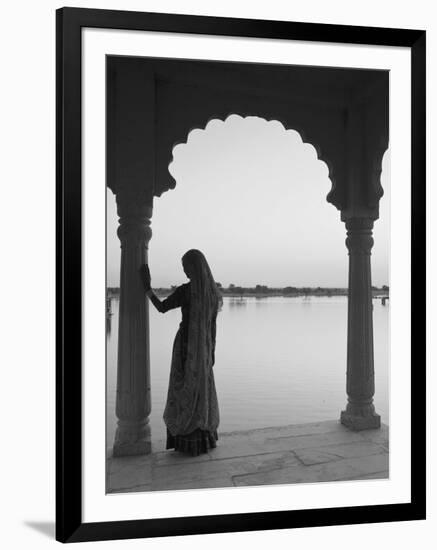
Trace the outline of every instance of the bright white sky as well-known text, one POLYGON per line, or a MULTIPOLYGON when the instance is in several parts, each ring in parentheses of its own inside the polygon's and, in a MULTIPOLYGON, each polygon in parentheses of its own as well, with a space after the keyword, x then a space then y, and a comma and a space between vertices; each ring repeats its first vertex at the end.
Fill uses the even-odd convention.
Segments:
MULTIPOLYGON (((200 248, 207 258, 215 279, 223 285, 252 286, 263 284, 270 286, 331 286, 346 287, 348 259, 345 243, 345 228, 339 213, 325 198, 331 187, 326 164, 318 160, 314 146, 302 143, 299 133, 285 129, 280 122, 233 115, 224 121, 212 120, 204 130, 191 130, 187 143, 175 146, 170 171, 177 183, 176 188, 155 199, 152 223, 153 236, 149 246, 149 260, 153 287, 166 287, 186 281, 179 258, 190 248, 200 248)), ((382 184, 385 194, 380 203, 380 218, 375 224, 372 260, 372 285, 389 284, 389 218, 390 191, 389 156, 387 152, 383 162, 382 184)), ((108 286, 119 286, 120 245, 116 232, 118 221, 113 193, 107 190, 107 259, 108 286)))

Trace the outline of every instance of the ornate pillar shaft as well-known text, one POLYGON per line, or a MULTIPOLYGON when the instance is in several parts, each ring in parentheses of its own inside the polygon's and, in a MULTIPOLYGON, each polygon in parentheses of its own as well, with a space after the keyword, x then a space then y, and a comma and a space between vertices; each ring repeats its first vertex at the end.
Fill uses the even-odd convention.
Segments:
POLYGON ((346 243, 349 253, 348 329, 347 342, 347 389, 348 401, 346 409, 341 414, 341 423, 354 430, 360 430, 380 427, 380 416, 374 412, 373 397, 375 388, 374 379, 373 320, 373 313, 371 279, 371 250, 374 242, 372 236, 373 220, 366 218, 353 218, 346 221, 347 235, 346 243))
POLYGON ((117 208, 120 224, 117 232, 121 243, 120 294, 116 408, 116 414, 118 421, 113 450, 113 456, 120 456, 146 454, 151 451, 149 417, 151 410, 150 384, 149 332, 148 304, 139 274, 139 268, 147 259, 147 250, 151 235, 150 221, 152 213, 152 208, 141 194, 122 194, 117 195, 117 208))

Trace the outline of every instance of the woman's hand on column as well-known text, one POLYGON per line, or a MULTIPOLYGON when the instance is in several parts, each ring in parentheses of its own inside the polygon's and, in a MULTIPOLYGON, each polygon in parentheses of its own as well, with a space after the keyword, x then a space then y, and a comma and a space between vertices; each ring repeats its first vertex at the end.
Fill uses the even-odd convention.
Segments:
POLYGON ((149 268, 147 264, 143 264, 139 269, 140 275, 145 291, 147 292, 151 290, 151 277, 149 268))

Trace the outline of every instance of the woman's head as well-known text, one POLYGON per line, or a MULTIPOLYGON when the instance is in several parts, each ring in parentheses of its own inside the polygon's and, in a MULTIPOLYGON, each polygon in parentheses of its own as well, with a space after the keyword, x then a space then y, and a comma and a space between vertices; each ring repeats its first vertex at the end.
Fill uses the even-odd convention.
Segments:
POLYGON ((189 279, 196 277, 196 274, 200 274, 205 267, 209 267, 205 257, 204 257, 203 253, 196 249, 190 249, 184 254, 182 258, 182 262, 183 268, 185 273, 189 279))
POLYGON ((209 293, 213 303, 219 304, 221 301, 221 296, 213 277, 210 268, 206 259, 202 252, 196 249, 190 249, 182 256, 182 263, 185 274, 198 289, 202 288, 205 295, 209 293))

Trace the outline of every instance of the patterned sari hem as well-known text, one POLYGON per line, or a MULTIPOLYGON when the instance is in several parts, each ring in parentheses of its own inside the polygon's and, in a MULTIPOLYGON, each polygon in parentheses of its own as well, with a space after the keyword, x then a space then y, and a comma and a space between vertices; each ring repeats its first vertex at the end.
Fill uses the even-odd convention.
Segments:
POLYGON ((199 428, 190 433, 185 435, 179 435, 173 436, 167 428, 167 438, 166 449, 172 449, 195 456, 206 453, 211 449, 217 447, 216 442, 218 439, 217 431, 202 430, 199 428))

